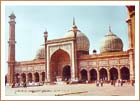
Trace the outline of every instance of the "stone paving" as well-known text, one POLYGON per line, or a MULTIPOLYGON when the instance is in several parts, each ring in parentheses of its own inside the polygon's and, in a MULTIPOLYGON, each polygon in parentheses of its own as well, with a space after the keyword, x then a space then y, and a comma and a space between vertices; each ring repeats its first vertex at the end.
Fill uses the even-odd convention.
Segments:
POLYGON ((134 96, 135 94, 135 87, 127 84, 125 84, 121 87, 122 86, 115 86, 115 87, 112 85, 108 84, 104 84, 102 88, 101 86, 97 87, 95 84, 91 83, 93 84, 74 84, 68 85, 70 84, 66 85, 67 84, 59 85, 47 85, 31 87, 23 88, 22 87, 18 88, 12 88, 8 86, 6 86, 6 96, 10 95, 15 96, 35 96, 33 95, 42 96, 134 96))

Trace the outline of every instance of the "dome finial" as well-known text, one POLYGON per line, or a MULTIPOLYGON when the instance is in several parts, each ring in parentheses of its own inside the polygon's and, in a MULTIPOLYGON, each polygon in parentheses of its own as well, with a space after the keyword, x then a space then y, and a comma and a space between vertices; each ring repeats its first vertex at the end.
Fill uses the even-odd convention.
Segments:
POLYGON ((77 27, 75 23, 75 17, 73 17, 73 29, 76 28, 77 30, 77 27))
POLYGON ((75 25, 75 17, 73 17, 73 25, 75 25))
POLYGON ((111 26, 109 24, 109 32, 111 32, 111 26))
POLYGON ((13 11, 12 12, 9 17, 11 19, 15 19, 16 17, 13 11))
POLYGON ((45 27, 45 32, 47 32, 47 29, 45 27))

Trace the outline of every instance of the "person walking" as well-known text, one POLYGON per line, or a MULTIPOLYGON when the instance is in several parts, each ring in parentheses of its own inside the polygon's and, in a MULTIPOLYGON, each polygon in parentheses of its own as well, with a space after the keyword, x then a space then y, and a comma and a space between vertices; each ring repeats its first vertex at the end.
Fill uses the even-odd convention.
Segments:
POLYGON ((120 86, 120 80, 118 78, 117 83, 117 85, 120 86))
POLYGON ((98 88, 99 84, 99 80, 96 80, 96 85, 98 88))
POLYGON ((122 87, 123 85, 123 80, 121 78, 120 83, 122 87))
POLYGON ((100 82, 101 84, 101 88, 103 85, 103 80, 101 80, 100 82))
POLYGON ((26 82, 23 82, 23 87, 26 88, 27 87, 26 82))
POLYGON ((133 79, 132 82, 132 86, 134 86, 135 81, 133 79))
POLYGON ((115 83, 116 83, 114 79, 113 81, 113 85, 115 88, 115 83))

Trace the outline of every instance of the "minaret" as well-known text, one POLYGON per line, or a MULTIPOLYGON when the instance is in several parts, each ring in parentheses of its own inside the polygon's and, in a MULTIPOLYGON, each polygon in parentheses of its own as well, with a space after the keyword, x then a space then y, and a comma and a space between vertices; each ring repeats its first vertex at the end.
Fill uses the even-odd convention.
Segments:
POLYGON ((9 43, 8 52, 8 78, 7 83, 12 84, 14 82, 14 78, 15 64, 15 42, 16 44, 15 39, 15 23, 16 25, 15 19, 16 17, 13 12, 9 17, 10 18, 9 25, 9 38, 8 45, 9 43))
POLYGON ((78 70, 77 65, 77 32, 78 30, 75 22, 75 18, 73 16, 73 25, 72 29, 73 27, 74 39, 74 63, 75 71, 75 75, 74 79, 72 75, 72 78, 73 80, 77 78, 78 78, 78 72, 77 68, 78 70))
POLYGON ((128 38, 129 42, 128 40, 129 44, 129 50, 128 48, 129 57, 130 71, 130 79, 132 83, 135 79, 135 60, 134 62, 135 58, 135 33, 136 35, 135 30, 135 6, 126 6, 128 10, 128 18, 126 22, 128 23, 128 38))

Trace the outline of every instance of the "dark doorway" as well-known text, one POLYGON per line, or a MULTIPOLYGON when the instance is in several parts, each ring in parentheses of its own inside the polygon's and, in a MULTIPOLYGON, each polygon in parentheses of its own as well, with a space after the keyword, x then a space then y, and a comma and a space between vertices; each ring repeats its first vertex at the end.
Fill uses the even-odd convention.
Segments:
POLYGON ((97 73, 95 69, 91 69, 90 72, 90 80, 92 81, 97 80, 97 73))
POLYGON ((26 75, 27 74, 23 73, 21 75, 21 80, 24 82, 26 82, 26 75))
POLYGON ((118 72, 116 68, 111 68, 109 72, 110 72, 110 80, 117 80, 118 78, 118 72))
POLYGON ((64 81, 68 81, 71 77, 71 73, 70 66, 65 66, 63 69, 63 70, 62 74, 63 72, 62 76, 63 74, 62 80, 64 81))
POLYGON ((103 68, 102 69, 101 68, 99 72, 100 78, 100 79, 105 80, 107 80, 107 70, 103 68))
POLYGON ((35 82, 39 82, 39 73, 37 72, 34 74, 35 78, 35 82))
POLYGON ((28 73, 28 82, 32 82, 32 73, 28 73))
POLYGON ((42 80, 44 83, 45 79, 45 72, 40 73, 42 74, 42 80))
POLYGON ((124 67, 123 68, 122 67, 120 71, 121 73, 121 79, 124 80, 129 80, 130 78, 130 73, 128 68, 124 67))
POLYGON ((18 83, 19 83, 19 74, 17 72, 15 75, 15 82, 18 83))
POLYGON ((80 73, 81 73, 81 79, 82 81, 86 81, 87 79, 87 72, 84 68, 80 73))

